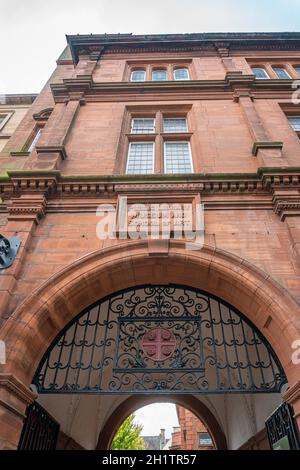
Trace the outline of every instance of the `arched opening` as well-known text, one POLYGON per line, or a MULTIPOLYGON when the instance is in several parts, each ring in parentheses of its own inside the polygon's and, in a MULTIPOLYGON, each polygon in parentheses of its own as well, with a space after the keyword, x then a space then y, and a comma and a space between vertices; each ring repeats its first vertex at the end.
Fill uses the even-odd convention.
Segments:
POLYGON ((285 345, 291 345, 299 336, 297 320, 300 316, 298 304, 288 292, 268 275, 245 260, 210 246, 204 246, 201 250, 186 252, 184 244, 179 241, 171 241, 168 256, 163 257, 149 256, 147 242, 139 241, 104 249, 86 256, 61 271, 29 296, 16 310, 13 317, 7 321, 3 329, 3 339, 6 343, 7 361, 3 371, 16 374, 25 384, 29 385, 43 355, 51 343, 63 328, 83 310, 96 301, 122 289, 139 284, 156 283, 170 283, 184 285, 203 290, 217 296, 235 307, 261 331, 277 354, 288 378, 292 383, 298 379, 298 369, 290 362, 291 352, 285 345), (35 334, 38 328, 39 335, 35 334))
POLYGON ((112 443, 110 449, 113 450, 161 450, 165 451, 182 450, 215 450, 214 442, 208 430, 202 421, 192 411, 180 405, 164 401, 162 402, 155 402, 137 409, 124 420, 113 437, 112 443))
POLYGON ((83 311, 60 332, 46 352, 32 381, 39 393, 55 393, 137 394, 148 392, 159 394, 172 393, 176 394, 191 393, 203 394, 232 393, 279 393, 283 384, 287 381, 281 365, 271 346, 254 325, 232 306, 214 296, 200 290, 178 285, 154 285, 150 284, 120 291, 100 300, 83 311))
MULTIPOLYGON (((149 278, 154 285, 176 285, 205 294, 217 308, 220 304, 228 312, 239 313, 239 321, 243 321, 254 341, 252 345, 254 351, 257 345, 255 338, 259 340, 271 358, 270 367, 263 380, 246 382, 238 379, 234 387, 228 386, 229 378, 226 383, 220 382, 217 394, 211 396, 207 387, 202 388, 201 400, 217 420, 226 435, 228 448, 237 448, 262 428, 264 421, 282 400, 279 390, 284 374, 292 385, 298 377, 298 372, 290 359, 290 352, 286 346, 297 340, 297 329, 294 321, 299 315, 299 308, 286 291, 268 276, 245 261, 206 245, 200 252, 186 252, 181 243, 171 241, 168 255, 164 257, 148 256, 146 242, 134 242, 111 248, 86 256, 51 279, 23 303, 7 323, 4 329, 8 355, 5 370, 16 375, 28 387, 39 366, 45 364, 42 360, 67 330, 82 314, 87 315, 90 307, 117 294, 149 283, 149 278), (243 418, 247 415, 247 429, 240 439, 233 438, 237 433, 238 420, 243 418), (267 383, 267 388, 258 393, 243 394, 245 385, 257 387, 267 383), (272 382, 274 394, 266 396, 270 389, 272 382), (274 380, 269 380, 270 374, 274 368, 274 380), (232 422, 225 417, 226 413, 232 418, 232 422), (233 392, 235 387, 239 387, 238 392, 233 392)), ((95 395, 95 390, 79 394, 74 393, 46 394, 40 389, 39 401, 54 417, 63 416, 64 422, 62 428, 66 434, 71 433, 75 441, 79 435, 67 415, 67 409, 77 420, 89 419, 94 413, 95 403, 99 411, 100 420, 91 439, 82 443, 83 447, 95 448, 99 434, 110 415, 133 390, 127 388, 122 395, 117 389, 113 397, 95 395), (86 407, 91 411, 89 416, 86 407)), ((204 369, 199 366, 197 370, 199 382, 204 369)), ((177 398, 187 393, 185 389, 175 394, 177 398)), ((243 370, 239 365, 234 373, 235 377, 243 370)), ((213 372, 219 368, 208 364, 213 372)), ((188 391, 192 395, 196 394, 194 388, 188 391)), ((211 331, 216 327, 211 320, 211 331)), ((257 367, 258 376, 263 368, 257 367)), ((234 325, 228 324, 228 331, 234 325)), ((164 396, 170 390, 164 389, 164 396)), ((223 371, 229 372, 226 365, 223 371)), ((78 374, 78 367, 73 374, 78 374)), ((146 391, 140 390, 141 395, 146 391)))
MULTIPOLYGON (((164 400, 164 396, 171 396, 172 402, 179 404, 178 397, 186 395, 187 408, 202 420, 203 406, 200 399, 216 395, 216 399, 210 397, 210 406, 214 413, 205 408, 204 414, 214 429, 218 428, 214 419, 218 400, 227 394, 237 396, 245 419, 250 420, 247 408, 252 406, 252 413, 256 413, 263 402, 259 395, 266 396, 273 393, 276 403, 280 403, 280 391, 286 380, 283 369, 273 349, 264 337, 247 318, 231 305, 212 295, 194 288, 180 285, 150 285, 132 287, 112 294, 94 303, 78 315, 60 332, 46 352, 33 379, 33 383, 41 397, 44 404, 53 406, 45 396, 72 396, 76 401, 76 395, 100 395, 106 411, 112 406, 115 410, 116 403, 109 405, 110 397, 139 396, 148 392, 151 402, 164 400), (249 403, 244 399, 244 395, 250 396, 249 403), (195 395, 196 402, 188 400, 195 395)), ((101 433, 109 432, 105 445, 109 447, 116 429, 112 421, 103 423, 101 433)), ((238 425, 232 421, 233 439, 230 444, 237 447, 241 442, 238 435, 238 425)), ((118 420, 123 415, 124 409, 122 403, 117 409, 118 420)), ((215 443, 221 433, 219 428, 217 433, 213 433, 215 443)), ((89 403, 82 400, 82 407, 89 403)), ((219 446, 224 444, 222 437, 219 446)), ((58 411, 54 406, 54 414, 58 411)))
POLYGON ((114 437, 117 431, 124 420, 138 409, 144 406, 155 403, 172 403, 180 406, 192 412, 204 425, 213 439, 214 448, 220 450, 224 450, 227 448, 226 437, 218 421, 207 407, 201 401, 194 397, 189 395, 171 396, 163 396, 135 395, 123 401, 113 412, 106 421, 101 432, 100 433, 97 445, 97 449, 105 450, 110 448, 114 437))

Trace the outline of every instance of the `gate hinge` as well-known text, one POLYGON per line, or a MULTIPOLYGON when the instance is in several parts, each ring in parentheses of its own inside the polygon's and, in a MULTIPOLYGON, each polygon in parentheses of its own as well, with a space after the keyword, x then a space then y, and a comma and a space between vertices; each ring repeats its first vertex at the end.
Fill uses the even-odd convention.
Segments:
POLYGON ((21 243, 20 239, 16 237, 7 238, 0 234, 0 269, 4 269, 10 267, 13 263, 21 243))

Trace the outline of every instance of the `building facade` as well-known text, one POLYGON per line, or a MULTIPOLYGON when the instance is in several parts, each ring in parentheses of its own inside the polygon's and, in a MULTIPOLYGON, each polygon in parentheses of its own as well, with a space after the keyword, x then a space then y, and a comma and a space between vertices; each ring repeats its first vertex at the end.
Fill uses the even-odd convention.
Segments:
POLYGON ((0 151, 4 148, 10 138, 22 120, 30 107, 34 101, 37 95, 35 94, 31 94, 22 95, 15 94, 11 95, 6 95, 4 96, 0 95, 0 151))
POLYGON ((65 441, 86 449, 109 448, 114 432, 126 416, 145 404, 167 399, 194 412, 205 424, 217 449, 261 448, 284 439, 295 448, 300 420, 300 369, 297 345, 300 338, 300 141, 300 111, 296 86, 300 76, 300 33, 151 35, 85 35, 67 36, 68 46, 57 62, 57 68, 0 154, 1 235, 0 308, 2 363, 0 370, 0 448, 17 449, 21 435, 26 449, 26 425, 31 413, 48 413, 53 447, 59 434, 65 441), (129 236, 137 217, 137 204, 143 206, 139 232, 145 232, 151 215, 155 220, 154 236, 129 236), (268 425, 270 444, 267 439, 266 420, 277 411, 281 425, 268 425), (173 208, 168 237, 163 234, 167 207, 173 208), (290 424, 287 429, 280 418, 284 405, 290 424), (178 227, 186 222, 190 230, 178 237, 178 227), (204 212, 204 230, 194 230, 204 212))
POLYGON ((213 442, 204 424, 189 410, 181 406, 176 405, 176 409, 178 418, 179 426, 174 428, 171 438, 170 450, 214 450, 213 442))

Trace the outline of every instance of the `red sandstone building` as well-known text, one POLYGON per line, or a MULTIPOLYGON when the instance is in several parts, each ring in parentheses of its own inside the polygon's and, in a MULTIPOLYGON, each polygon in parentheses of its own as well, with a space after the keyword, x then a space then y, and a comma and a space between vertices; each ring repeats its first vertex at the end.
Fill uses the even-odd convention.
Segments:
POLYGON ((175 450, 213 450, 213 442, 205 426, 192 412, 185 408, 180 406, 176 406, 177 415, 178 417, 179 427, 174 429, 171 438, 171 444, 170 449, 175 450))
MULTIPOLYGON (((300 367, 296 341, 300 340, 300 141, 300 106, 292 96, 300 76, 300 33, 234 34, 146 35, 80 35, 67 37, 68 46, 57 62, 57 68, 0 154, 1 235, 0 270, 1 361, 0 372, 0 448, 108 448, 118 426, 127 415, 147 403, 170 400, 189 409, 204 422, 217 449, 297 447, 300 418, 300 367), (176 237, 173 228, 169 238, 153 237, 132 240, 118 225, 109 239, 95 236, 100 217, 97 208, 105 203, 111 217, 122 212, 125 195, 131 220, 135 220, 134 204, 142 204, 161 215, 161 204, 189 207, 192 228, 204 203, 204 245, 176 237)), ((159 225, 166 218, 158 216, 159 225)))

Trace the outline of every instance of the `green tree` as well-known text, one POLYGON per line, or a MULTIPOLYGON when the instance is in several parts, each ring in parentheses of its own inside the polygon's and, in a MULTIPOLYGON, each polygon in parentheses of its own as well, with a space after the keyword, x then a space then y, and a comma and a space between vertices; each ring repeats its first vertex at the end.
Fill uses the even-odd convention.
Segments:
POLYGON ((134 417, 135 419, 134 413, 127 418, 124 421, 118 430, 113 440, 111 448, 113 450, 145 450, 146 448, 145 443, 143 439, 140 434, 144 426, 134 423, 134 417))

